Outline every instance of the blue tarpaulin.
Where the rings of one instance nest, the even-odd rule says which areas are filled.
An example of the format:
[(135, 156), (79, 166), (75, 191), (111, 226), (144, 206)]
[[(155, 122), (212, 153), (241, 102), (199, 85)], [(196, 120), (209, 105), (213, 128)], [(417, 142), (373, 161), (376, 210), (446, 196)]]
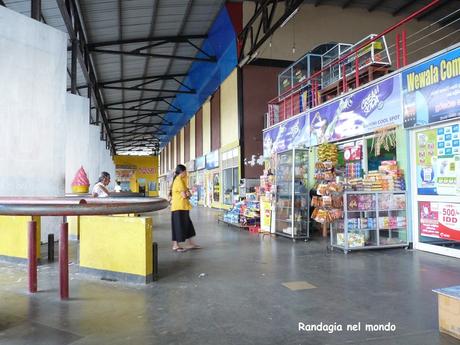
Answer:
[[(208, 33), (208, 37), (204, 42), (202, 48), (207, 54), (216, 56), (218, 62), (208, 62), (194, 61), (191, 66), (188, 76), (184, 79), (184, 84), (197, 91), (195, 94), (178, 94), (174, 100), (173, 106), (181, 109), (183, 113), (169, 113), (165, 115), (166, 120), (172, 122), (174, 126), (163, 126), (162, 130), (168, 134), (159, 136), (161, 147), (164, 147), (179, 130), (192, 118), (209, 96), (213, 94), (221, 84), (230, 74), (237, 65), (237, 39), (231, 19), (225, 6), (223, 7), (210, 29)], [(206, 55), (201, 52), (196, 56), (206, 58)], [(181, 86), (180, 90), (187, 90), (185, 86)]]

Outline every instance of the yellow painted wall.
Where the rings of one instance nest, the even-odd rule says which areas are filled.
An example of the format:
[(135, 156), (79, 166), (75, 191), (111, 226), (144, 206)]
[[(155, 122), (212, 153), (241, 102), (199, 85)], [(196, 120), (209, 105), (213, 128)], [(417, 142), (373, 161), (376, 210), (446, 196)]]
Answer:
[[(149, 196), (158, 196), (158, 156), (114, 156), (113, 160), (114, 160), (115, 165), (130, 165), (138, 167), (136, 171), (133, 175), (130, 180), (130, 185), (131, 191), (136, 192), (140, 189), (137, 180), (140, 178), (144, 178), (146, 181), (146, 186)], [(156, 182), (157, 188), (155, 191), (149, 191), (148, 188), (149, 182)], [(154, 168), (153, 174), (143, 172), (142, 169), (146, 168)]]
[(196, 127), (195, 120), (195, 115), (190, 121), (190, 160), (192, 160), (196, 158), (195, 155), (195, 125)]
[(68, 216), (67, 218), (69, 233), (69, 237), (72, 239), (79, 239), (79, 235), (80, 235), (79, 231), (79, 227), (80, 217), (78, 216)]
[(202, 108), (203, 110), (203, 154), (208, 154), (211, 150), (211, 109), (210, 102), (209, 100), (204, 103)]
[(146, 276), (153, 274), (152, 259), (152, 217), (147, 217), (82, 216), (80, 219), (80, 265), (81, 267)]
[(40, 255), (41, 221), (39, 216), (32, 217), (28, 216), (0, 216), (0, 256), (5, 256), (26, 259), (28, 258), (28, 222), (33, 220), (37, 222), (37, 259)]
[(183, 165), (185, 162), (185, 150), (184, 133), (184, 128), (182, 128), (180, 132), (180, 161)]
[(221, 147), (225, 146), (233, 142), (238, 140), (238, 112), (237, 69), (235, 69), (230, 75), (221, 85), (221, 122)]

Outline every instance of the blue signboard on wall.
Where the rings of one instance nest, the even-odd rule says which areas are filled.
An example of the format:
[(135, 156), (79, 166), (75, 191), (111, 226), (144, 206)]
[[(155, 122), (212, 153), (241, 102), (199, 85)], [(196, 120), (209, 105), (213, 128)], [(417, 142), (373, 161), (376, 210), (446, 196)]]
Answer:
[(309, 140), (309, 131), (308, 127), (309, 123), (308, 117), (309, 113), (305, 112), (289, 120), (284, 122), (277, 126), (267, 130), (263, 134), (264, 156), (269, 157), (273, 154), (292, 148), (296, 148), (304, 146), (308, 146)]
[(338, 99), (330, 103), (311, 110), (310, 115), (310, 145), (313, 146), (323, 143), (336, 141), (372, 132), (376, 129), (391, 125), (398, 125), (402, 124), (402, 116), (400, 86), (400, 76), (396, 75), (380, 82)]
[(404, 113), (404, 125), (406, 128), (415, 126), (424, 125), (460, 116), (460, 47), (428, 60), (423, 63), (408, 69), (402, 72), (403, 101)]
[(205, 156), (202, 156), (195, 159), (195, 169), (197, 170), (201, 170), (205, 168)]
[(210, 170), (211, 169), (217, 168), (219, 165), (219, 157), (218, 150), (215, 150), (206, 155), (206, 161), (205, 166), (206, 164), (206, 169)]

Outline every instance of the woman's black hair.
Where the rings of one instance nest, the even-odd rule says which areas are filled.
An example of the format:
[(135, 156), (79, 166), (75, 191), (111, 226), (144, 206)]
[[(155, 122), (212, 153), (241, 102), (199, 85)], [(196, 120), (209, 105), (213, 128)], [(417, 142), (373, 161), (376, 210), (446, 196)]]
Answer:
[(177, 176), (181, 174), (182, 172), (186, 171), (186, 167), (183, 165), (182, 164), (178, 164), (176, 167), (173, 179), (171, 185), (170, 191), (169, 192), (169, 196), (172, 197), (172, 190), (173, 184)]
[(108, 172), (104, 171), (103, 170), (100, 174), (99, 179), (98, 177), (98, 182), (102, 182), (105, 178), (109, 178), (110, 180), (110, 174)]

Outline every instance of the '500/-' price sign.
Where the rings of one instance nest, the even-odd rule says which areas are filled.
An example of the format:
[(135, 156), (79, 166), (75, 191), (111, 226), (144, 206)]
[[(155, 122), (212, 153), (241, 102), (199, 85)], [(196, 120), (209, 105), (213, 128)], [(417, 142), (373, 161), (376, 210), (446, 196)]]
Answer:
[(439, 203), (439, 227), (440, 237), (449, 239), (454, 240), (460, 241), (460, 204), (446, 203)]

